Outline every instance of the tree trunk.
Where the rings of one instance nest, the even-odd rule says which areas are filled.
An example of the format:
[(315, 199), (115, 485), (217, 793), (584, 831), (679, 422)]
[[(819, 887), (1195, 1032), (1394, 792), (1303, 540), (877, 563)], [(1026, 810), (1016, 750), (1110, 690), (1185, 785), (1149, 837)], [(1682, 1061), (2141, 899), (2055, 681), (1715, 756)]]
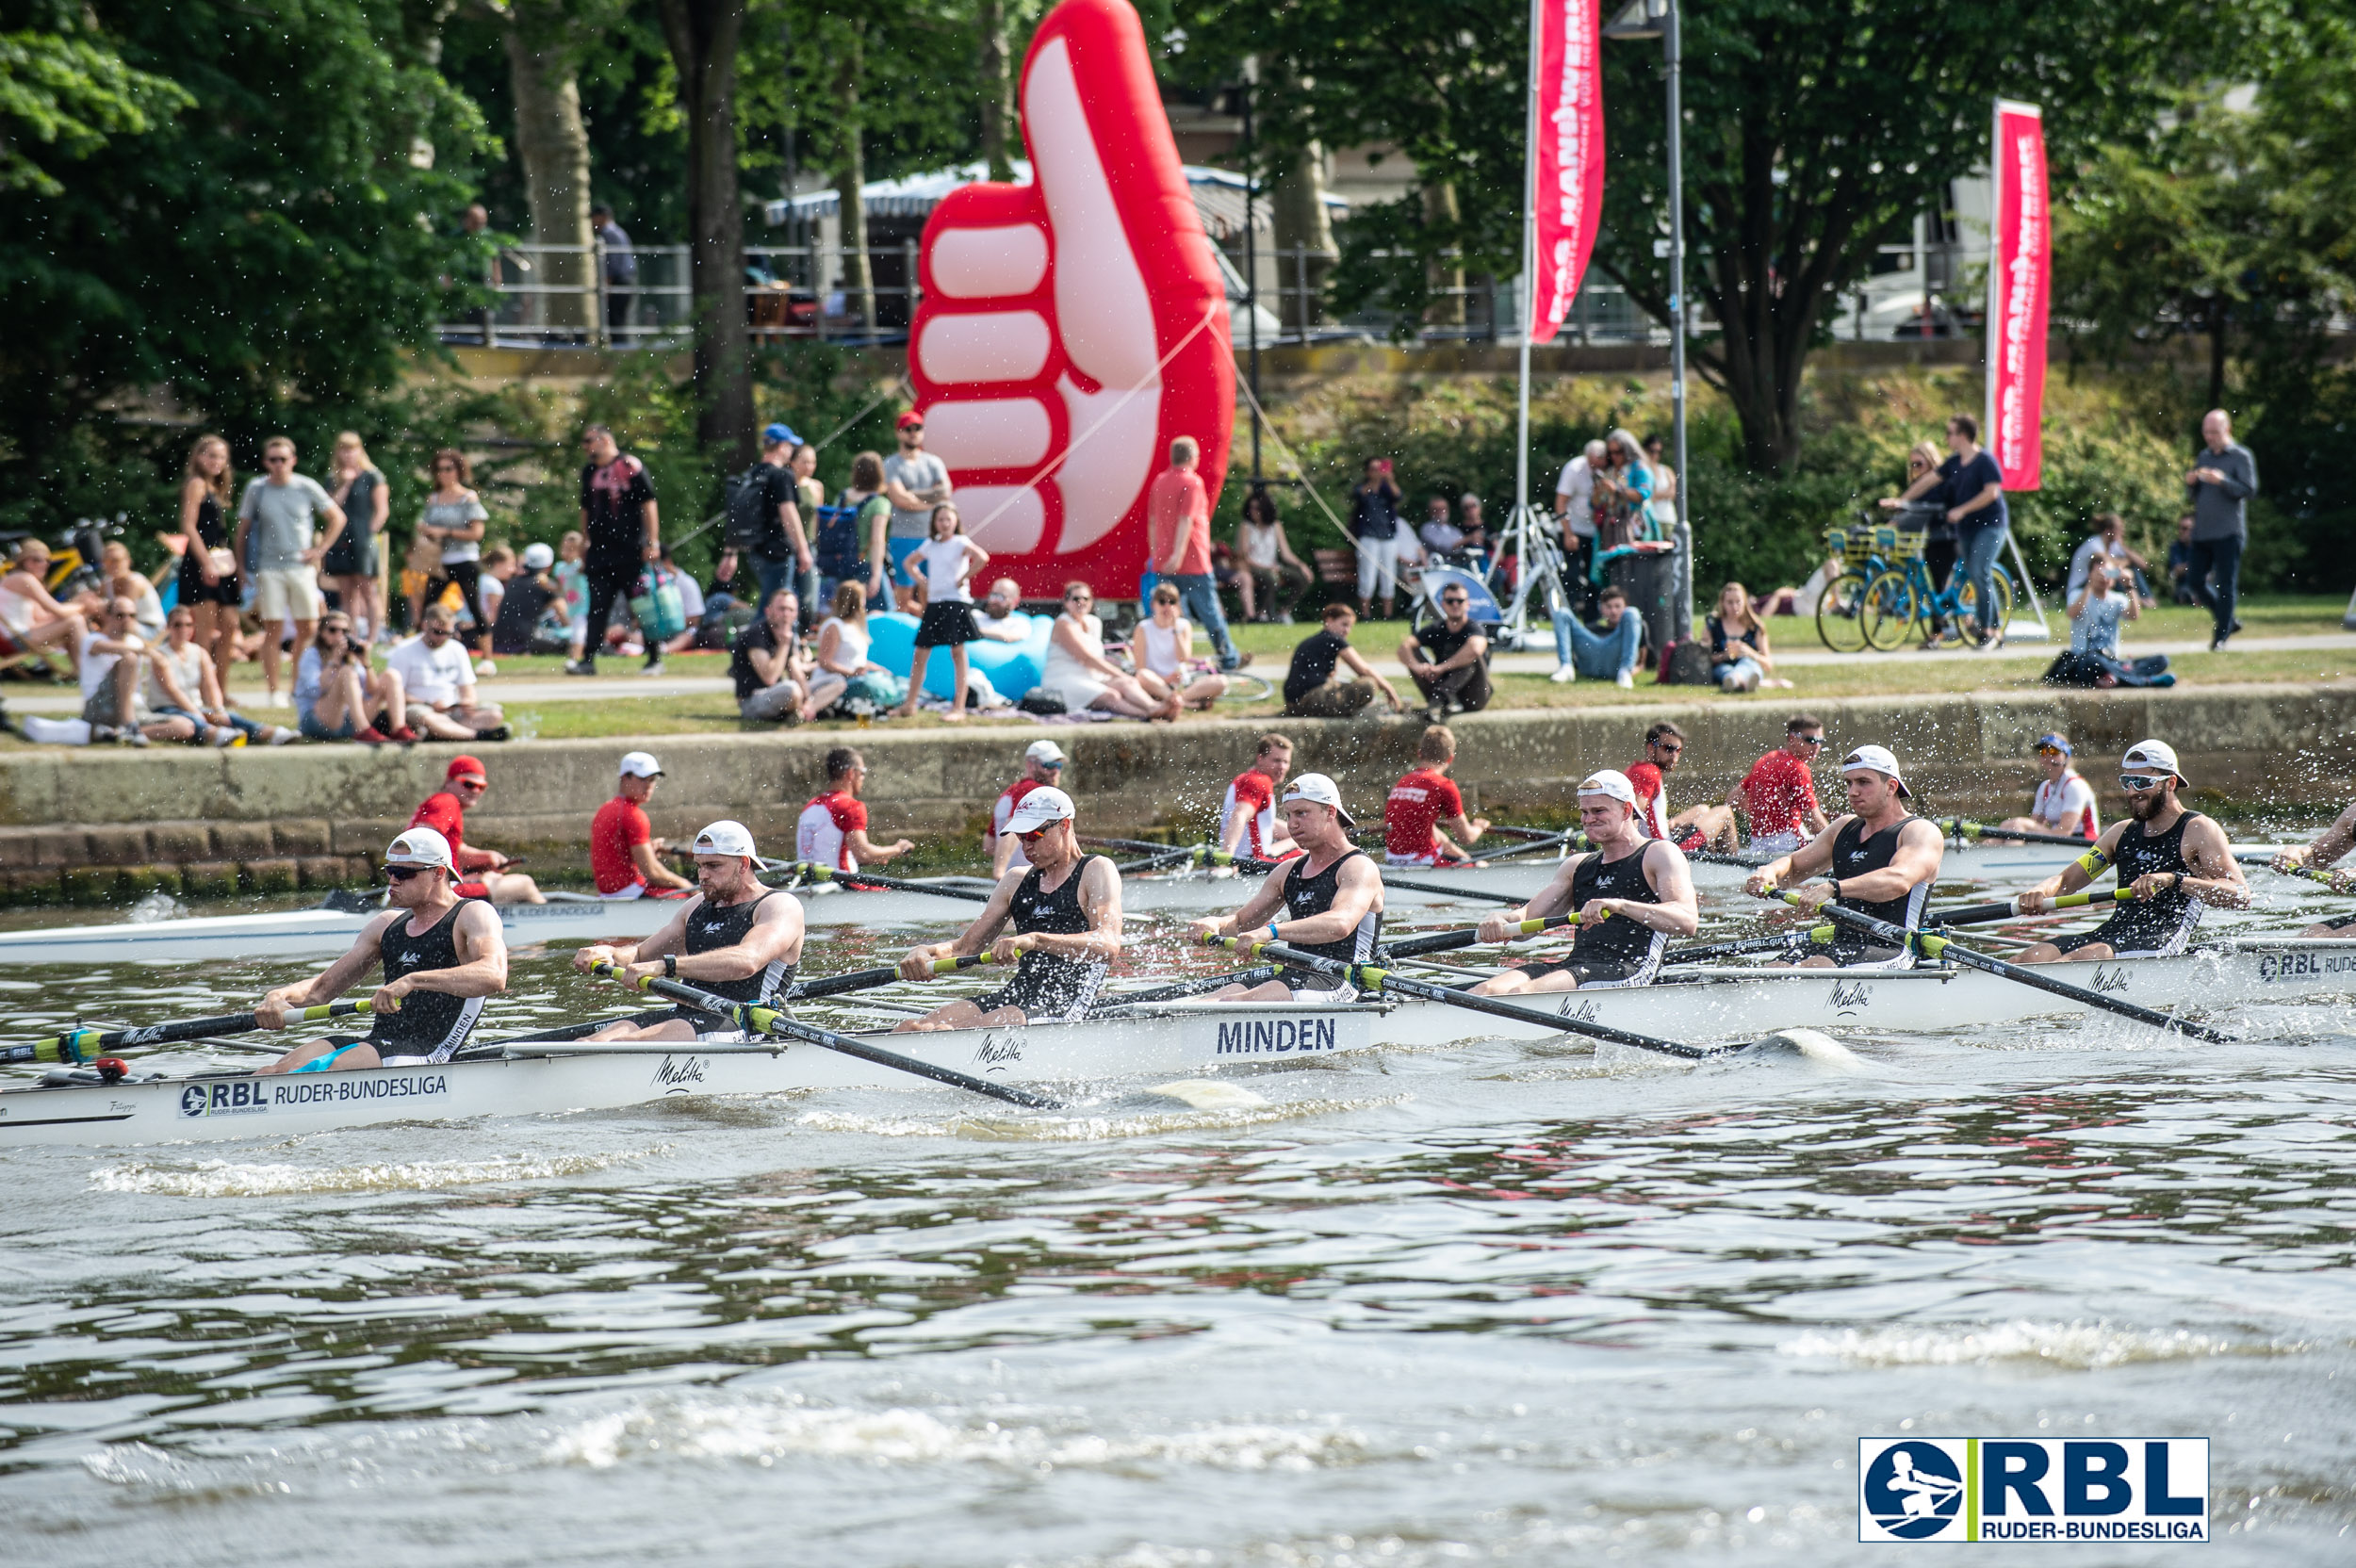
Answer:
[(695, 381), (699, 403), (698, 440), (705, 452), (732, 468), (750, 464), (756, 449), (742, 251), (742, 218), (733, 102), (737, 55), (747, 0), (662, 0), (662, 19), (678, 82), (680, 109), (688, 129), (689, 219)]
[(1320, 145), (1313, 141), (1280, 169), (1270, 190), (1272, 237), (1282, 320), (1288, 330), (1305, 330), (1321, 320), (1322, 288), (1334, 248), (1329, 213), (1324, 203), (1324, 155)]
[(844, 250), (845, 292), (860, 318), (866, 337), (873, 339), (877, 332), (876, 306), (862, 194), (864, 179), (863, 133), (860, 118), (860, 91), (863, 68), (863, 42), (854, 34), (845, 48), (837, 76), (839, 124), (843, 146), (836, 176), (842, 239)]
[(1013, 173), (1008, 147), (1015, 136), (1018, 120), (1011, 69), (1006, 0), (976, 0), (975, 20), (978, 40), (977, 63), (980, 85), (980, 147), (991, 181), (1009, 181)]
[(541, 254), (526, 281), (546, 287), (576, 287), (577, 294), (527, 296), (540, 306), (528, 314), (555, 327), (593, 335), (598, 319), (595, 271), (591, 257), (589, 143), (571, 55), (527, 17), (510, 11), (502, 31), (515, 103), (515, 142), (529, 204), (532, 238), (536, 245), (577, 248), (570, 253)]
[[(1461, 328), (1464, 320), (1463, 287), (1464, 274), (1461, 260), (1435, 257), (1427, 265), (1427, 286), (1431, 300), (1423, 316), (1429, 325)], [(1460, 220), (1459, 195), (1453, 183), (1445, 181), (1422, 186), (1423, 213), (1427, 228), (1441, 231), (1449, 246), (1456, 242)]]
[(2207, 409), (2222, 408), (2225, 404), (2228, 340), (2228, 308), (2222, 295), (2212, 298), (2208, 302), (2206, 326), (2209, 342), (2209, 384)]

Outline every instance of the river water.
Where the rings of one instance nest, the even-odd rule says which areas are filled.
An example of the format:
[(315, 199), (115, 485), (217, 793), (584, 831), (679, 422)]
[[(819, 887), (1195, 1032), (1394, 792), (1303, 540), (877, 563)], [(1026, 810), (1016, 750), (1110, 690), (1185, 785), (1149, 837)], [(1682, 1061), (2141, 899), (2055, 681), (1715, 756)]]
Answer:
[[(2130, 1025), (2046, 1022), (1951, 1036), (1852, 1036), (1860, 1061), (1844, 1071), (1789, 1058), (1674, 1069), (1574, 1046), (1485, 1042), (1333, 1060), (1250, 1078), (1268, 1104), (1201, 1112), (1122, 1085), (1073, 1114), (1017, 1113), (919, 1087), (192, 1146), (0, 1152), (0, 1560), (48, 1565), (766, 1563), (885, 1568), (1816, 1562), (1856, 1551), (1856, 1440), (1862, 1435), (2210, 1436), (2218, 1562), (2348, 1564), (2356, 1547), (2356, 1009), (2253, 1008), (2230, 1047), (2166, 1040)], [(142, 1020), (210, 1012), (295, 972), (258, 965), (0, 974), (7, 1037), (88, 1013)], [(551, 957), (523, 957), (491, 1023), (532, 1023), (610, 1001)], [(2161, 1562), (2183, 1548), (2107, 1546), (2070, 1561)]]

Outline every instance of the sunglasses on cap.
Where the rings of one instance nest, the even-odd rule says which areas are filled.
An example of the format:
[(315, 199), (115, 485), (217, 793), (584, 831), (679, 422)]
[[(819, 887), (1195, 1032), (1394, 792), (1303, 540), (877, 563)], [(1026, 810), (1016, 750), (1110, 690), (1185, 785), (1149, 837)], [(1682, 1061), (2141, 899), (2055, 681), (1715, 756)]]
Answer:
[(2121, 774), (2119, 778), (2122, 789), (2132, 793), (2140, 793), (2159, 788), (2171, 781), (2171, 775)]

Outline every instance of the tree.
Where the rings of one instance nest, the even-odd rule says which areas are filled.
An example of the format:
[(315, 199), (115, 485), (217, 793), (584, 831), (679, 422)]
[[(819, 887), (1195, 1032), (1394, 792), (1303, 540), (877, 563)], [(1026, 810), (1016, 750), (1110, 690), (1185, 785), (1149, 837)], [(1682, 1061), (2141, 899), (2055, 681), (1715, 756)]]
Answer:
[(0, 191), (57, 196), (65, 188), (49, 164), (66, 165), (80, 160), (117, 139), (142, 137), (195, 102), (173, 81), (127, 66), (90, 14), (63, 3), (35, 6), (34, 26), (0, 33)]
[(751, 461), (755, 433), (742, 256), (743, 227), (735, 111), (737, 56), (745, 15), (745, 0), (662, 0), (660, 14), (676, 72), (679, 105), (688, 130), (689, 227), (695, 378), (701, 403), (697, 434), (703, 447), (733, 466)]

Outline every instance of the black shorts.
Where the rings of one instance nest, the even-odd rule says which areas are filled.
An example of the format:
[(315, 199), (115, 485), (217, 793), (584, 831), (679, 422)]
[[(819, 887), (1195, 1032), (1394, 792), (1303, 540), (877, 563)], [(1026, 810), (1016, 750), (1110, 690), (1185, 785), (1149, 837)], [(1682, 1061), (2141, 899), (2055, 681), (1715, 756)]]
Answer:
[(1027, 1021), (1070, 1021), (1083, 1016), (1092, 1004), (1109, 970), (1101, 964), (1057, 965), (1053, 968), (1037, 968), (1027, 974), (1020, 971), (1006, 984), (972, 1001), (984, 1015), (1006, 1006), (1022, 1010)]
[(2356, 916), (2351, 916), (2347, 919), (2336, 921), (2323, 921), (2315, 923), (2335, 935), (2346, 933), (2356, 933)]
[[(2130, 906), (2119, 909), (2093, 930), (2056, 940), (2054, 944), (2060, 954), (2069, 955), (2095, 943), (2108, 944), (2116, 956), (2181, 954), (2198, 923), (2197, 918), (2180, 917), (2156, 923), (2145, 908)], [(2188, 915), (2198, 911), (2199, 905), (2189, 906)]]
[(1837, 967), (1902, 967), (1895, 962), (1907, 955), (1906, 949), (1870, 942), (1843, 929), (1828, 947), (1818, 949), (1817, 953), (1830, 956)]
[(1518, 972), (1533, 982), (1542, 976), (1562, 973), (1568, 973), (1579, 988), (1624, 983), (1639, 976), (1644, 966), (1635, 962), (1610, 960), (1566, 958), (1521, 967)]
[(979, 636), (971, 605), (963, 601), (955, 600), (929, 604), (925, 608), (914, 639), (914, 645), (920, 647), (952, 646), (977, 640)]

